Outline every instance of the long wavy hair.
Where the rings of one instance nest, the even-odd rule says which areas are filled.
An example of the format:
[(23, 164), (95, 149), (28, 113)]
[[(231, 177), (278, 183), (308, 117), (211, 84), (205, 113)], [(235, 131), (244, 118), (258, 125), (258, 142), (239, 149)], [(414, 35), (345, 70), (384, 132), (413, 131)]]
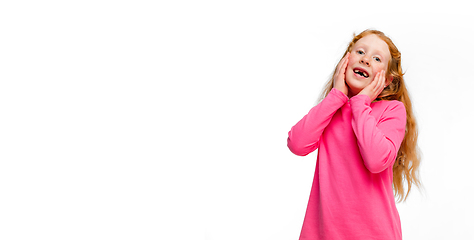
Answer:
[[(419, 189), (422, 187), (419, 175), (419, 168), (421, 160), (420, 152), (417, 146), (418, 131), (415, 117), (413, 113), (411, 101), (406, 86), (405, 86), (401, 64), (401, 54), (390, 38), (386, 36), (383, 32), (375, 30), (366, 30), (353, 37), (341, 59), (345, 56), (347, 52), (351, 52), (353, 47), (357, 41), (366, 36), (374, 34), (387, 43), (390, 51), (391, 57), (388, 64), (388, 70), (386, 75), (386, 79), (393, 77), (392, 81), (380, 94), (374, 101), (387, 100), (397, 100), (403, 103), (406, 109), (406, 124), (405, 135), (397, 155), (396, 160), (393, 166), (393, 188), (398, 202), (406, 201), (414, 183)], [(321, 94), (320, 100), (326, 97), (334, 86), (334, 80), (336, 68)], [(406, 181), (407, 186), (407, 190), (405, 193), (404, 181)]]

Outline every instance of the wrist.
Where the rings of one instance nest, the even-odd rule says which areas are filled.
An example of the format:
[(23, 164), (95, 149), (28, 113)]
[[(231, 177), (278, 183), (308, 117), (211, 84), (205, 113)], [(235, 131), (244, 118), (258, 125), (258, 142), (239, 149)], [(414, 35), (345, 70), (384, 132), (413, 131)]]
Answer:
[(336, 85), (334, 88), (343, 93), (347, 96), (348, 94), (347, 87), (346, 89), (344, 85), (344, 87), (338, 86)]
[(345, 102), (349, 101), (349, 97), (345, 93), (334, 87), (331, 91), (330, 94), (337, 96), (340, 99), (345, 103)]

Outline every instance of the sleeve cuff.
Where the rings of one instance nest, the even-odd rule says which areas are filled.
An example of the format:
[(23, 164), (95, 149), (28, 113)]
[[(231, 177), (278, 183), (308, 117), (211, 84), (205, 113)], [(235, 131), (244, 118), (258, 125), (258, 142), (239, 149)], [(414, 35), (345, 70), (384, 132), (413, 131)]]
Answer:
[(335, 88), (332, 88), (328, 95), (330, 94), (333, 95), (339, 99), (344, 103), (345, 103), (349, 100), (348, 96), (343, 93)]

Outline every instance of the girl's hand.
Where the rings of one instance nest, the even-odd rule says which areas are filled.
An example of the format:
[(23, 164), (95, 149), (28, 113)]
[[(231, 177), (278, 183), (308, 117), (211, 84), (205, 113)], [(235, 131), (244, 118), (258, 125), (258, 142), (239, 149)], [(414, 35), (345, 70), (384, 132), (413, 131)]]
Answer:
[(346, 95), (348, 95), (348, 86), (346, 85), (345, 78), (345, 74), (346, 70), (349, 60), (350, 53), (348, 52), (344, 58), (338, 63), (334, 77), (333, 82), (334, 80), (334, 88), (342, 92)]
[(385, 86), (384, 87), (385, 81), (385, 71), (383, 70), (379, 72), (378, 72), (375, 77), (373, 81), (360, 92), (359, 93), (358, 95), (366, 95), (370, 97), (371, 101), (375, 100), (380, 93), (381, 93)]

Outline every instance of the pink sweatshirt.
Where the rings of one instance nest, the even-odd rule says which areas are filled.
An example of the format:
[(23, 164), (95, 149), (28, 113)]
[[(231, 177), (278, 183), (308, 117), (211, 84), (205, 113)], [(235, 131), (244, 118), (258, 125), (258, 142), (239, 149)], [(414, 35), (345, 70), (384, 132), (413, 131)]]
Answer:
[(405, 133), (406, 111), (403, 103), (396, 101), (381, 101), (372, 103), (367, 95), (357, 95), (349, 99), (345, 94), (333, 88), (323, 101), (313, 108), (290, 130), (288, 140), (288, 147), (296, 155), (304, 156), (319, 148), (314, 179), (301, 233), (300, 240), (313, 240), (317, 239), (332, 240), (350, 240), (354, 239), (373, 240), (402, 240), (401, 224), (392, 189), (392, 168)]

